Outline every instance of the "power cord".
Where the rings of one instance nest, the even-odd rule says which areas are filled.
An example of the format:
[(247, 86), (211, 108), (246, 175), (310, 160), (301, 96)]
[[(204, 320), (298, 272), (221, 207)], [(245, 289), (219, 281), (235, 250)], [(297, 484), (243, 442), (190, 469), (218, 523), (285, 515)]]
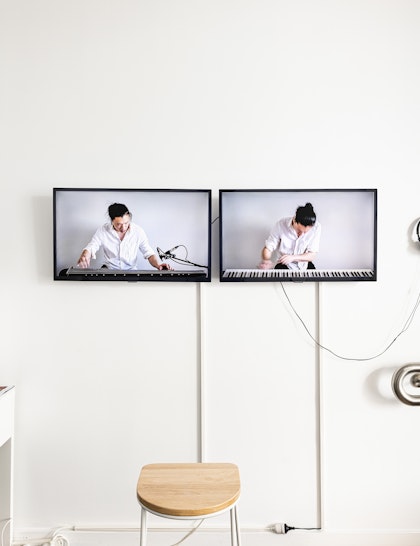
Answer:
[(10, 518), (6, 520), (1, 520), (4, 521), (3, 527), (1, 533), (1, 546), (4, 546), (4, 537), (7, 526), (11, 524), (12, 519)]
[[(25, 538), (18, 542), (14, 541), (12, 546), (43, 546), (47, 545), (52, 546), (69, 546), (69, 541), (65, 536), (61, 534), (61, 531), (68, 530), (74, 530), (74, 528), (69, 526), (58, 528), (46, 537), (40, 538)], [(2, 542), (1, 541), (1, 546), (4, 546)], [(3, 534), (2, 536), (2, 540), (3, 542)]]
[(295, 530), (321, 530), (321, 528), (319, 527), (292, 527), (285, 523), (276, 523), (278, 524), (275, 524), (270, 528), (274, 533), (279, 534), (286, 534), (290, 531)]
[(283, 283), (280, 283), (282, 290), (293, 312), (303, 326), (309, 336), (318, 347), (326, 351), (340, 359), (350, 361), (359, 361), (359, 362), (372, 360), (384, 354), (397, 340), (401, 335), (407, 331), (411, 324), (420, 303), (420, 292), (418, 295), (415, 303), (402, 329), (382, 351), (375, 355), (369, 357), (361, 358), (347, 357), (338, 354), (329, 348), (321, 344), (311, 333), (303, 320), (293, 305), (285, 289)]
[(54, 534), (50, 541), (50, 546), (69, 546), (69, 542), (67, 538), (61, 534), (59, 533), (55, 534)]
[[(32, 539), (25, 539), (20, 542), (13, 542), (14, 546), (43, 546), (47, 545), (54, 546), (69, 546), (69, 540), (61, 533), (66, 530), (71, 531), (83, 530), (73, 526), (63, 526), (52, 532), (48, 537)], [(201, 526), (205, 519), (201, 519), (188, 533), (177, 542), (170, 546), (178, 546), (188, 538)], [(7, 526), (12, 520), (7, 520), (4, 525), (1, 534), (1, 541), (0, 545), (4, 546), (4, 533)], [(101, 529), (95, 528), (84, 529), (84, 530), (97, 531)], [(128, 529), (138, 531), (141, 529), (138, 528), (134, 529)]]
[(177, 546), (183, 542), (188, 538), (201, 526), (204, 521), (204, 519), (201, 519), (198, 524), (194, 527), (180, 540), (171, 546)]

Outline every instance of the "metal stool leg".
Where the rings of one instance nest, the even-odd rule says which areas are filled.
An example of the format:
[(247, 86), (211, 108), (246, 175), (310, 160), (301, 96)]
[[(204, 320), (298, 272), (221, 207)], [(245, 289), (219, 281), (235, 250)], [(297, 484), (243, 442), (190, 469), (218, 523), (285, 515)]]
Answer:
[(240, 534), (238, 518), (237, 509), (237, 505), (234, 506), (235, 520), (236, 536), (237, 542), (237, 546), (241, 546), (240, 541)]
[(230, 511), (230, 515), (231, 535), (231, 546), (240, 546), (240, 538), (238, 520), (236, 504)]
[(141, 509), (141, 520), (140, 541), (140, 546), (146, 546), (146, 542), (147, 524), (147, 512), (142, 506)]

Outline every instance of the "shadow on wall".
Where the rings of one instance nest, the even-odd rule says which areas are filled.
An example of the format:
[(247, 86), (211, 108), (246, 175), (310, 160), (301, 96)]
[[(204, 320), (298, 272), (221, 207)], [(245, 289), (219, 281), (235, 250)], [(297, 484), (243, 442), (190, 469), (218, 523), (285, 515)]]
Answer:
[(32, 257), (38, 279), (47, 280), (53, 280), (53, 212), (52, 197), (40, 196), (34, 196), (32, 199), (32, 224), (33, 228), (31, 233), (32, 239), (27, 241), (28, 247), (32, 249)]
[(387, 405), (391, 404), (396, 405), (400, 404), (400, 403), (395, 396), (392, 389), (392, 379), (397, 367), (386, 367), (375, 370), (367, 376), (364, 387), (369, 398), (373, 401), (380, 404)]
[(420, 363), (407, 363), (395, 368), (382, 368), (370, 374), (367, 379), (366, 384), (366, 388), (371, 396), (373, 392), (374, 401), (387, 404), (396, 402), (405, 404), (411, 406), (420, 406)]

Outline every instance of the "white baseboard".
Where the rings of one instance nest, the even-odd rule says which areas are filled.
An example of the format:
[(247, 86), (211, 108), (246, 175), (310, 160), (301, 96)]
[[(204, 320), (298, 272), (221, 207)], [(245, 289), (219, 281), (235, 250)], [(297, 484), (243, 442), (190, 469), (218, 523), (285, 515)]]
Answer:
[[(241, 529), (241, 546), (420, 546), (420, 532), (398, 532), (390, 531), (386, 533), (382, 531), (356, 532), (338, 532), (293, 530), (284, 535), (280, 535), (263, 529)], [(63, 529), (57, 532), (55, 540), (51, 540), (52, 535), (47, 531), (39, 529), (14, 529), (13, 546), (139, 546), (139, 531), (134, 528), (119, 529), (115, 528), (101, 529), (92, 530), (75, 530)], [(230, 546), (230, 529), (199, 529), (183, 543), (187, 546)], [(176, 530), (172, 528), (158, 529), (154, 528), (149, 531), (148, 546), (171, 546), (178, 542), (187, 532), (187, 528)]]

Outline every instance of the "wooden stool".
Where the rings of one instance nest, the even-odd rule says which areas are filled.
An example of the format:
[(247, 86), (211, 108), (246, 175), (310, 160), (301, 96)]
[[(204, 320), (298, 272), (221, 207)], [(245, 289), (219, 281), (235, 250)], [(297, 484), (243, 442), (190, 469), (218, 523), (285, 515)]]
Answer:
[(239, 471), (236, 465), (228, 463), (174, 463), (172, 464), (150, 464), (143, 467), (140, 474), (137, 486), (137, 495), (141, 508), (141, 529), (140, 546), (146, 546), (147, 521), (147, 512), (170, 519), (202, 519), (218, 515), (230, 509), (231, 546), (240, 546), (239, 528), (236, 505), (240, 495), (240, 482)]

